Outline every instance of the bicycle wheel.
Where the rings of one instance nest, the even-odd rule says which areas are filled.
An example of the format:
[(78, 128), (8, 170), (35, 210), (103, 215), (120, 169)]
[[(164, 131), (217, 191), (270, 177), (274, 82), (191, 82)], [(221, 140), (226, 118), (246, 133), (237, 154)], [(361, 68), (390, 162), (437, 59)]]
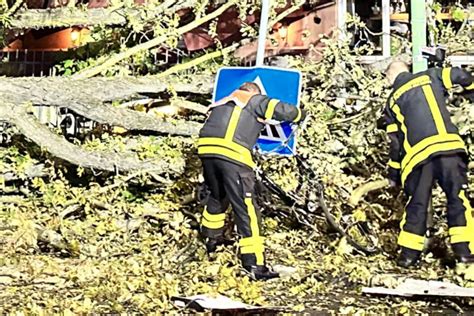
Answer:
[(372, 225), (366, 220), (359, 219), (347, 209), (342, 212), (338, 212), (338, 217), (330, 209), (325, 200), (323, 186), (317, 175), (300, 156), (295, 156), (298, 163), (298, 169), (295, 176), (298, 182), (297, 188), (290, 193), (284, 190), (262, 171), (257, 172), (259, 192), (259, 198), (264, 210), (270, 215), (276, 216), (288, 221), (308, 227), (316, 230), (315, 221), (324, 218), (329, 226), (333, 231), (346, 238), (347, 242), (357, 250), (365, 254), (373, 254), (379, 252), (377, 238), (373, 232)]

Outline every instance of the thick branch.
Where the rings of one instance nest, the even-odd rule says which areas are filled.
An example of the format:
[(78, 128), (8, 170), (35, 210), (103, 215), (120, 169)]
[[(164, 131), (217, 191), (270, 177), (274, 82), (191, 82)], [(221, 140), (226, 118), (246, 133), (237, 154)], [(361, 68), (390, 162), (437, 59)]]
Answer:
[(123, 108), (108, 106), (103, 103), (133, 99), (142, 95), (151, 95), (163, 92), (170, 88), (177, 92), (204, 94), (209, 94), (212, 90), (212, 78), (195, 76), (195, 83), (183, 83), (158, 81), (155, 77), (129, 78), (93, 78), (85, 80), (73, 80), (69, 78), (58, 77), (40, 78), (0, 78), (0, 103), (5, 102), (18, 105), (30, 102), (36, 105), (44, 105), (68, 108), (80, 115), (100, 123), (123, 127), (128, 130), (142, 130), (175, 135), (196, 135), (200, 127), (198, 123), (182, 121), (170, 122), (142, 113)]
[(172, 164), (162, 161), (153, 162), (145, 161), (141, 161), (136, 158), (123, 155), (123, 154), (87, 151), (69, 142), (62, 137), (54, 133), (45, 126), (39, 123), (33, 116), (28, 114), (26, 106), (14, 106), (2, 104), (0, 107), (0, 117), (18, 128), (21, 133), (42, 148), (50, 153), (54, 156), (67, 161), (73, 164), (87, 168), (109, 171), (124, 171), (140, 170), (160, 173), (167, 172), (178, 173), (182, 171), (184, 162), (181, 164)]
[(47, 175), (45, 171), (44, 164), (34, 164), (36, 165), (31, 165), (27, 167), (25, 171), (23, 176), (13, 172), (0, 173), (0, 178), (3, 178), (4, 181), (11, 181), (20, 180), (24, 177), (28, 178), (43, 177)]
[(230, 1), (211, 13), (186, 25), (179, 28), (175, 32), (157, 37), (147, 42), (135, 46), (113, 56), (101, 64), (92, 68), (88, 68), (78, 73), (74, 77), (78, 79), (90, 78), (104, 71), (123, 60), (143, 51), (148, 50), (165, 42), (171, 35), (179, 36), (194, 29), (207, 22), (219, 16), (224, 12), (235, 4), (235, 0), (234, 1)]
[(150, 8), (143, 6), (132, 8), (121, 8), (115, 9), (107, 8), (85, 9), (74, 7), (63, 7), (52, 9), (46, 9), (24, 10), (14, 15), (11, 22), (10, 27), (20, 29), (37, 29), (55, 27), (67, 27), (79, 25), (93, 26), (94, 25), (126, 25), (128, 20), (147, 22), (157, 18), (165, 12), (170, 13), (174, 13), (180, 10), (194, 7), (198, 1), (196, 0), (187, 0), (185, 1), (168, 1), (158, 6), (151, 12)]
[(386, 178), (382, 180), (372, 181), (364, 184), (360, 186), (352, 192), (351, 196), (349, 200), (349, 204), (353, 206), (356, 206), (363, 197), (364, 196), (368, 193), (372, 191), (388, 187), (389, 186), (389, 182)]

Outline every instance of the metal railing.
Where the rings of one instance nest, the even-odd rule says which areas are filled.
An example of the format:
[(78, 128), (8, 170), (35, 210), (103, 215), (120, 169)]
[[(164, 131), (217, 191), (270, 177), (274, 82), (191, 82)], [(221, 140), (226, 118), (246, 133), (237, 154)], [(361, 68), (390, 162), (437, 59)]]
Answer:
[(49, 76), (53, 75), (53, 69), (58, 53), (59, 52), (53, 51), (18, 49), (19, 50), (0, 51), (0, 75), (13, 76)]

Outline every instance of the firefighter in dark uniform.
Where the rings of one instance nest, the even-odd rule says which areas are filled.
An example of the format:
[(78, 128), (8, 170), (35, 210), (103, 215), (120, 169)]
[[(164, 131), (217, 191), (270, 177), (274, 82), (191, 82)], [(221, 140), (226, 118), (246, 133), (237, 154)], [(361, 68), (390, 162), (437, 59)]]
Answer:
[(458, 261), (467, 263), (474, 262), (474, 223), (467, 194), (467, 155), (464, 142), (459, 135), (457, 127), (453, 124), (446, 106), (446, 92), (455, 85), (463, 86), (466, 93), (474, 90), (473, 77), (461, 68), (433, 68), (411, 75), (407, 64), (400, 62), (393, 62), (388, 68), (386, 73), (388, 81), (393, 85), (393, 91), (389, 97), (385, 110), (386, 127), (390, 143), (389, 177), (392, 185), (401, 184), (409, 199), (400, 225), (401, 231), (397, 241), (402, 250), (396, 264), (402, 267), (409, 267), (417, 263), (423, 250), (427, 223), (427, 214), (434, 183), (437, 181), (447, 196), (448, 206), (447, 218), (451, 245)]
[(267, 120), (297, 122), (303, 119), (304, 113), (296, 107), (262, 95), (259, 87), (256, 83), (247, 82), (229, 96), (219, 101), (211, 106), (210, 113), (203, 127), (200, 131), (198, 143), (198, 153), (202, 161), (205, 183), (210, 191), (210, 196), (203, 213), (201, 225), (201, 233), (205, 239), (208, 252), (214, 251), (217, 246), (224, 243), (223, 234), (226, 209), (231, 205), (240, 240), (239, 239), (240, 257), (244, 268), (255, 279), (268, 279), (278, 277), (277, 273), (268, 268), (265, 263), (264, 252), (264, 238), (261, 230), (261, 215), (255, 198), (255, 175), (253, 171), (255, 166), (251, 152)]

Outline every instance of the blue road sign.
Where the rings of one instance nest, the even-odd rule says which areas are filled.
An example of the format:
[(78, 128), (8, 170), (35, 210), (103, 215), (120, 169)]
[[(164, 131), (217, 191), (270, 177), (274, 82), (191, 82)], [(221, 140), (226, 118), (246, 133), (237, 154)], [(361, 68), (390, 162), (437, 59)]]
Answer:
[[(301, 88), (301, 74), (299, 71), (273, 67), (223, 67), (218, 71), (214, 89), (213, 100), (215, 102), (231, 94), (245, 82), (254, 82), (260, 86), (262, 93), (271, 97), (298, 107)], [(287, 155), (294, 155), (296, 147), (296, 140), (293, 134), (291, 136), (292, 128), (289, 123), (283, 123), (279, 124), (267, 124), (259, 138), (257, 144), (261, 152), (268, 154)]]

